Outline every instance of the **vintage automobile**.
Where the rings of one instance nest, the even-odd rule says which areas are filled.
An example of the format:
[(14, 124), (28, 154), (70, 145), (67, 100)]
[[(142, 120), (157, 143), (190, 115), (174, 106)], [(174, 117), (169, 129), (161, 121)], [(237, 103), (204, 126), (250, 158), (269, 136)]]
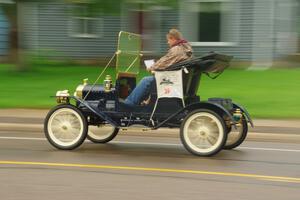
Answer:
[[(50, 110), (45, 120), (44, 131), (47, 139), (54, 147), (64, 150), (71, 150), (80, 146), (86, 138), (95, 143), (107, 143), (115, 138), (120, 129), (127, 129), (138, 127), (155, 130), (161, 128), (180, 128), (180, 138), (184, 147), (192, 154), (200, 156), (211, 156), (223, 149), (232, 149), (240, 145), (246, 137), (248, 130), (248, 123), (253, 124), (248, 112), (230, 99), (220, 98), (210, 98), (204, 102), (197, 94), (200, 83), (201, 76), (206, 75), (214, 79), (222, 73), (229, 65), (232, 57), (217, 53), (209, 53), (203, 56), (172, 65), (164, 71), (156, 71), (154, 75), (157, 83), (153, 85), (148, 104), (132, 106), (125, 104), (124, 100), (136, 86), (136, 78), (139, 71), (141, 56), (141, 35), (120, 31), (118, 42), (118, 49), (97, 79), (94, 84), (88, 84), (86, 80), (76, 88), (74, 95), (70, 95), (68, 90), (56, 92), (56, 98), (59, 105)], [(108, 67), (116, 56), (116, 75), (114, 84), (111, 76), (106, 75), (103, 85), (98, 83)]]

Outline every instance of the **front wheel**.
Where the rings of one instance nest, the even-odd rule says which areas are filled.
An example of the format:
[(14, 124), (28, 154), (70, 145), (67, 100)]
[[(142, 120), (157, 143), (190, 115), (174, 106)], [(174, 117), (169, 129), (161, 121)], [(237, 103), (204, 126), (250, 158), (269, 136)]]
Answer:
[(183, 144), (186, 149), (191, 153), (198, 156), (211, 156), (219, 152), (223, 147), (226, 141), (227, 137), (224, 120), (216, 113), (210, 110), (204, 109), (200, 109), (194, 111), (187, 115), (181, 125), (180, 132), (180, 137)]
[(71, 150), (76, 148), (80, 146), (84, 141), (87, 135), (88, 128), (86, 119), (79, 109), (71, 105), (60, 105), (55, 107), (50, 111), (46, 117), (44, 124), (44, 129), (45, 135), (49, 142), (55, 147), (62, 150)]
[(106, 143), (114, 139), (117, 135), (119, 131), (119, 129), (112, 126), (108, 124), (104, 124), (106, 125), (94, 126), (89, 126), (89, 130), (88, 132), (87, 139), (95, 143)]

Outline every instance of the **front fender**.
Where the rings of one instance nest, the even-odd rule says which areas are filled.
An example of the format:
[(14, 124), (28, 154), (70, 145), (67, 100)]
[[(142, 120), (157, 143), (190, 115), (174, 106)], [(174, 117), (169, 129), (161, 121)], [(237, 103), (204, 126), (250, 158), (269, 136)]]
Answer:
[(239, 108), (244, 114), (246, 118), (246, 119), (250, 124), (252, 128), (254, 127), (254, 123), (253, 122), (248, 111), (243, 107), (242, 106), (235, 103), (233, 103), (234, 108)]

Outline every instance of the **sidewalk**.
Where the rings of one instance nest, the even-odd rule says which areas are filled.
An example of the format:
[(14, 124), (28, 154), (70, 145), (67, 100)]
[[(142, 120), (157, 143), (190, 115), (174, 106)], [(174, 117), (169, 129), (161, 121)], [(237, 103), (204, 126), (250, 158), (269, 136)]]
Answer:
[[(6, 130), (7, 128), (11, 129), (22, 130), (28, 128), (42, 130), (44, 118), (49, 110), (25, 109), (0, 109), (0, 130)], [(249, 128), (249, 132), (262, 133), (268, 133), (289, 134), (300, 134), (300, 120), (281, 120), (275, 119), (277, 120), (265, 119), (254, 119), (254, 123), (255, 127), (253, 128)]]

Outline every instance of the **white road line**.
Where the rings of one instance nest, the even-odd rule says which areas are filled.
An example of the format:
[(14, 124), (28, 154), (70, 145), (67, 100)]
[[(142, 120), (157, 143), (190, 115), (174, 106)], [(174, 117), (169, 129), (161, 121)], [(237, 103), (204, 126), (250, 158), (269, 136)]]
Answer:
[[(170, 146), (182, 146), (182, 144), (170, 143), (166, 143), (142, 142), (121, 141), (120, 141), (113, 141), (109, 143), (116, 144), (125, 144), (144, 145), (153, 145)], [(242, 147), (238, 147), (238, 149), (259, 150), (257, 151), (272, 151), (289, 152), (295, 152), (300, 153), (300, 149), (289, 149), (271, 148), (264, 148), (254, 147), (240, 146)], [(10, 137), (0, 136), (0, 139), (9, 140), (30, 140), (43, 141), (47, 141), (47, 139), (45, 138), (26, 137)], [(87, 141), (85, 142), (89, 142), (91, 141)]]
[(37, 140), (44, 141), (48, 139), (45, 138), (40, 138), (26, 137), (7, 137), (3, 136), (3, 138), (1, 135), (0, 139), (13, 140)]
[(169, 146), (182, 146), (182, 144), (168, 143), (159, 143), (143, 142), (139, 142), (123, 141), (113, 141), (109, 143), (124, 144), (132, 144), (147, 145), (154, 145)]
[[(182, 146), (182, 144), (168, 143), (159, 143), (143, 142), (138, 142), (122, 141), (113, 141), (109, 143), (124, 144), (131, 144), (148, 145), (154, 145), (171, 146)], [(291, 152), (300, 152), (300, 149), (285, 149), (271, 148), (267, 148), (251, 147), (237, 147), (240, 149), (256, 150), (267, 151), (274, 151)]]
[(292, 152), (300, 152), (300, 149), (285, 149), (271, 148), (267, 148), (251, 147), (247, 147), (241, 146), (243, 147), (239, 147), (237, 148), (244, 149), (255, 150), (270, 151), (277, 151)]

